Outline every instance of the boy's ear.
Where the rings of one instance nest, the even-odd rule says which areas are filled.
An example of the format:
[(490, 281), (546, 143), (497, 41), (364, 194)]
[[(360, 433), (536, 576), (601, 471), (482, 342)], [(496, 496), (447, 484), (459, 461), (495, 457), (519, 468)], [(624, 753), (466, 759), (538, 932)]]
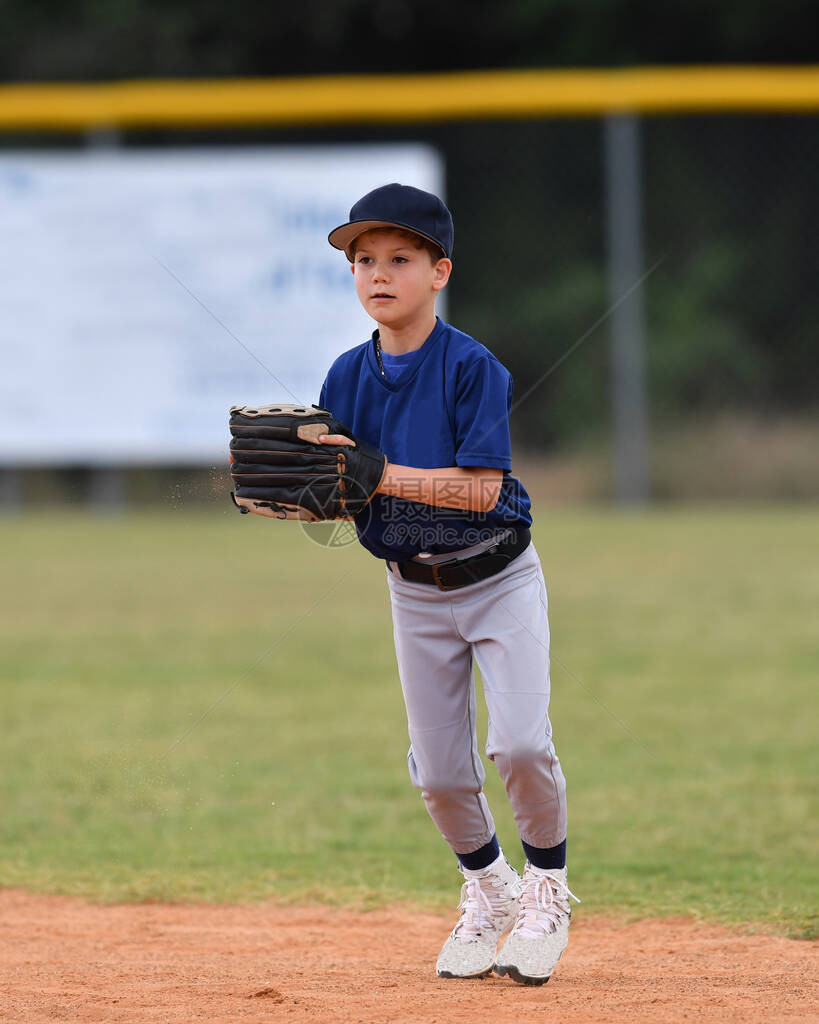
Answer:
[(453, 265), (451, 260), (447, 258), (441, 258), (436, 264), (434, 268), (433, 289), (435, 291), (443, 289), (446, 285), (451, 274)]
[(350, 264), (350, 269), (353, 274), (355, 273), (355, 264), (356, 263), (352, 262)]

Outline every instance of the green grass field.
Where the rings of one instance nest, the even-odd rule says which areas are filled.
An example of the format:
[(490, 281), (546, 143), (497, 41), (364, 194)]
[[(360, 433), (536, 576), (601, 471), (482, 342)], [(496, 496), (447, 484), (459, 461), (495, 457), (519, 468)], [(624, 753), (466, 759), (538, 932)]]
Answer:
[[(326, 549), (308, 539), (298, 526), (239, 516), (228, 509), (192, 516), (181, 510), (100, 518), (70, 512), (0, 522), (2, 553), (2, 700), (0, 883), (102, 899), (314, 900), (372, 906), (393, 900), (454, 907), (459, 881), (453, 861), (406, 777), (406, 724), (397, 680), (384, 568), (357, 546)], [(570, 883), (583, 900), (579, 914), (677, 915), (753, 924), (799, 936), (817, 934), (817, 702), (819, 575), (816, 508), (686, 508), (629, 513), (600, 509), (540, 509), (535, 536), (549, 588), (553, 646), (552, 715), (570, 796)], [(519, 865), (522, 857), (501, 788), (490, 763), (490, 794), (504, 848)], [(222, 697), (221, 702), (176, 746), (179, 739)]]

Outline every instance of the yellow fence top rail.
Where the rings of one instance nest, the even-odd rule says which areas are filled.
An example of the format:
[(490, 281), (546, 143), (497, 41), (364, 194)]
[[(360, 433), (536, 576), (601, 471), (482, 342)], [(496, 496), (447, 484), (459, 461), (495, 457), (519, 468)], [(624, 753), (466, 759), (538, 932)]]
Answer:
[(128, 128), (195, 127), (412, 122), (598, 115), (621, 111), (642, 113), (805, 112), (819, 110), (819, 66), (782, 67), (760, 66), (713, 66), (612, 70), (524, 70), (382, 75), (355, 75), (265, 79), (152, 80), (86, 84), (9, 84), (0, 86), (0, 131), (75, 131), (104, 126)]

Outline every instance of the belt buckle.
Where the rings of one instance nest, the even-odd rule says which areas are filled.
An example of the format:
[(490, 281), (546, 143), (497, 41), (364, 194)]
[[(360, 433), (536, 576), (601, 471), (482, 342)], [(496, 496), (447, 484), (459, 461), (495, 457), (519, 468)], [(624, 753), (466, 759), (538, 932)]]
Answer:
[(458, 559), (451, 559), (448, 561), (434, 564), (429, 567), (432, 572), (433, 581), (438, 589), (442, 591), (448, 591), (461, 588), (462, 584), (458, 584), (454, 586), (447, 586), (440, 577), (439, 573), (441, 569), (458, 564)]

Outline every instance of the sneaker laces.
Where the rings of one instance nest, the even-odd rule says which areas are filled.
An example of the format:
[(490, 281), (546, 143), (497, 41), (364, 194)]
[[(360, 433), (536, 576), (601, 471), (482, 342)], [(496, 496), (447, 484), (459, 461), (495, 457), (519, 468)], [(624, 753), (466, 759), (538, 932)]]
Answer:
[(467, 941), (471, 941), (477, 938), (485, 931), (496, 927), (495, 917), (506, 913), (509, 898), (502, 886), (495, 885), (493, 876), (468, 877), (461, 887), (461, 900), (457, 908), (463, 912), (455, 930), (458, 937)]
[(535, 939), (555, 931), (562, 917), (570, 915), (569, 897), (580, 903), (580, 899), (575, 896), (561, 879), (548, 875), (539, 876), (527, 871), (521, 896), (521, 909), (513, 931), (524, 938)]

